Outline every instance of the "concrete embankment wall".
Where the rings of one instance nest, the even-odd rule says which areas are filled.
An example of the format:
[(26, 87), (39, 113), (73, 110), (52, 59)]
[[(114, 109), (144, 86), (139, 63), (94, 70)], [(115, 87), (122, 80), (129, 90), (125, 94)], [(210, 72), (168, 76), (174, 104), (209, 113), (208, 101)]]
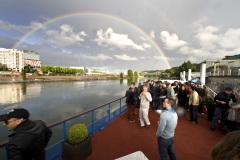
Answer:
[(211, 76), (213, 77), (208, 77), (209, 84), (208, 82), (208, 84), (210, 88), (214, 90), (214, 91), (218, 93), (224, 90), (225, 87), (229, 87), (233, 88), (233, 91), (236, 97), (236, 98), (240, 100), (240, 76)]
[(0, 76), (0, 83), (14, 83), (31, 82), (42, 82), (59, 81), (76, 81), (93, 80), (106, 80), (117, 79), (120, 77), (116, 75), (93, 75), (91, 76), (30, 76), (25, 79), (27, 80), (23, 80), (21, 76)]

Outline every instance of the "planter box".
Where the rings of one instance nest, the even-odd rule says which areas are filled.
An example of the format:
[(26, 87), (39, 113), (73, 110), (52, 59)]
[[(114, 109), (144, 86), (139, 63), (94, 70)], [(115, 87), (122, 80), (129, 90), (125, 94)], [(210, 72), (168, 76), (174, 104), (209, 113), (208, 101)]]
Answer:
[(72, 146), (74, 145), (70, 145), (66, 140), (64, 141), (63, 141), (62, 145), (63, 159), (66, 160), (82, 160), (86, 159), (90, 154), (91, 156), (92, 150), (92, 146), (91, 139), (89, 136), (85, 141), (78, 145)]

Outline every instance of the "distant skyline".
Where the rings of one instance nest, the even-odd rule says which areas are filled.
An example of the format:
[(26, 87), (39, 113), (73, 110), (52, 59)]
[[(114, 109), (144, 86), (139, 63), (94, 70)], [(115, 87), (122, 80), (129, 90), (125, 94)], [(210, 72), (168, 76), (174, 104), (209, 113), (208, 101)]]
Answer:
[(19, 50), (31, 50), (39, 53), (42, 65), (55, 65), (63, 67), (75, 66), (79, 67), (83, 66), (113, 72), (125, 72), (129, 69), (139, 72), (145, 70), (162, 70), (181, 65), (185, 61), (189, 60), (193, 63), (199, 63), (209, 58), (221, 59), (228, 55), (233, 55), (240, 54), (240, 23), (237, 19), (240, 15), (240, 1), (230, 0), (198, 0), (194, 1), (184, 0), (134, 0), (130, 1), (124, 0), (118, 1), (96, 0), (85, 1), (81, 0), (53, 0), (49, 1), (45, 0), (40, 1), (24, 0), (19, 1), (9, 0), (2, 0), (0, 3), (0, 48), (15, 48)]

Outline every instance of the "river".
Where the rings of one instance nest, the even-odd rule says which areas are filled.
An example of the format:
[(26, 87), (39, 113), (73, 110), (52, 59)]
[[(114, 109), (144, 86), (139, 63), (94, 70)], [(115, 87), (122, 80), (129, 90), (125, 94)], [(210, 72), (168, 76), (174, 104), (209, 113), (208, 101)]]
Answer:
[[(106, 103), (124, 96), (128, 86), (127, 80), (94, 80), (90, 81), (80, 81), (58, 82), (19, 83), (13, 84), (0, 84), (0, 114), (4, 114), (13, 108), (23, 107), (29, 110), (30, 114), (31, 114), (30, 119), (37, 120), (35, 119), (40, 119), (44, 121), (48, 124), (52, 124), (53, 123), (83, 112), (94, 107), (99, 106)], [(1, 135), (0, 138), (0, 142), (7, 140), (7, 136), (9, 133), (5, 127), (1, 125), (0, 130)]]

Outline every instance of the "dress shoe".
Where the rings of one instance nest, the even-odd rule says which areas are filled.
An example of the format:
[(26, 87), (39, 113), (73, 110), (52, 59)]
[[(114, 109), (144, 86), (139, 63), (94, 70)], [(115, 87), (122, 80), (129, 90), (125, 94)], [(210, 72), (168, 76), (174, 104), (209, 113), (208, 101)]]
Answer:
[(149, 128), (150, 126), (151, 125), (146, 125), (146, 128)]

